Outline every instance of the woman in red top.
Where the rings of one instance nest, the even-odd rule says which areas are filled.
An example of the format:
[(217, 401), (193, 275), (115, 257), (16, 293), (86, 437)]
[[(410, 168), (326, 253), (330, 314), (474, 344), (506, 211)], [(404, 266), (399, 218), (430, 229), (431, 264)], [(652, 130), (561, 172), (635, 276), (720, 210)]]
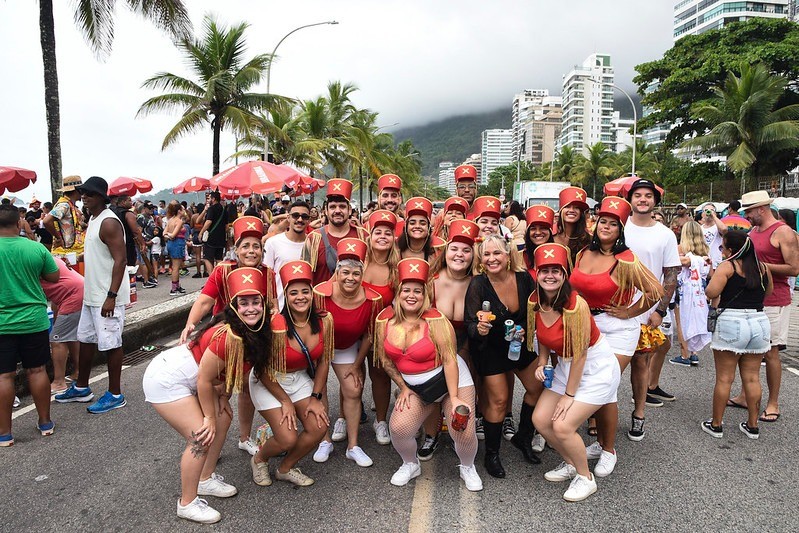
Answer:
[(591, 237), (586, 224), (586, 213), (589, 207), (587, 201), (587, 192), (580, 187), (568, 187), (559, 192), (559, 222), (560, 230), (554, 237), (554, 242), (561, 244), (570, 250), (571, 263), (573, 264), (577, 253), (590, 243)]
[(332, 441), (348, 441), (346, 457), (362, 467), (372, 466), (373, 462), (358, 445), (358, 431), (361, 414), (361, 401), (363, 389), (363, 364), (371, 345), (371, 335), (375, 318), (383, 307), (382, 298), (377, 292), (363, 286), (363, 262), (366, 256), (367, 244), (358, 238), (342, 238), (337, 245), (338, 260), (334, 276), (329, 280), (314, 287), (314, 299), (318, 309), (327, 311), (332, 315), (335, 326), (335, 353), (333, 361), (333, 369), (338, 379), (342, 396), (342, 403), (340, 411), (343, 415), (336, 420), (332, 434), (323, 440), (314, 456), (316, 462), (326, 462), (333, 448)]
[[(400, 390), (390, 422), (392, 444), (402, 458), (403, 464), (391, 478), (391, 485), (403, 486), (422, 473), (416, 454), (415, 435), (427, 417), (440, 408), (438, 402), (443, 402), (445, 412), (451, 421), (457, 406), (466, 406), (473, 414), (475, 394), (472, 379), (464, 361), (457, 356), (454, 330), (446, 317), (432, 307), (428, 278), (428, 263), (419, 259), (403, 259), (398, 266), (400, 285), (394, 305), (380, 313), (375, 326), (375, 357), (378, 364), (382, 365)], [(464, 430), (450, 430), (460, 462), (460, 475), (469, 491), (480, 491), (483, 486), (474, 464), (478, 444), (472, 415)]]
[(534, 255), (535, 250), (539, 245), (553, 242), (553, 228), (555, 212), (551, 207), (543, 204), (538, 204), (530, 207), (526, 210), (525, 215), (526, 221), (528, 225), (525, 235), (525, 242), (524, 255), (525, 265), (532, 278), (536, 278)]
[(143, 389), (146, 401), (185, 439), (186, 445), (181, 460), (181, 497), (176, 504), (178, 517), (202, 523), (216, 523), (222, 516), (198, 496), (231, 497), (238, 491), (214, 472), (232, 417), (229, 398), (232, 393), (241, 391), (252, 366), (264, 366), (266, 356), (262, 347), (270, 345), (271, 338), (264, 298), (266, 282), (260, 269), (242, 267), (230, 273), (226, 280), (226, 288), (232, 301), (202, 329), (193, 334), (189, 344), (179, 345), (158, 355), (148, 366), (143, 378)]
[(540, 352), (535, 376), (541, 381), (545, 381), (544, 366), (549, 364), (550, 350), (558, 355), (558, 361), (550, 387), (545, 389), (538, 400), (533, 415), (535, 427), (546, 439), (547, 443), (558, 451), (564, 460), (557, 468), (544, 474), (548, 481), (573, 481), (563, 497), (568, 501), (581, 501), (597, 491), (597, 485), (588, 467), (585, 447), (576, 429), (602, 405), (615, 402), (620, 377), (619, 366), (608, 343), (596, 327), (585, 300), (572, 290), (567, 279), (569, 260), (569, 249), (561, 245), (553, 243), (539, 246), (535, 253), (538, 286), (528, 300), (527, 320), (528, 348), (532, 347), (531, 334), (536, 333)]
[[(622, 373), (630, 362), (635, 352), (640, 333), (640, 324), (637, 317), (651, 308), (662, 297), (663, 289), (659, 282), (626, 245), (624, 238), (624, 225), (631, 211), (630, 203), (618, 197), (605, 197), (602, 202), (598, 214), (596, 229), (589, 246), (578, 254), (575, 266), (569, 280), (572, 288), (584, 298), (590, 309), (599, 330), (603, 333), (616, 356)], [(596, 416), (596, 428), (589, 427), (589, 434), (598, 435), (598, 440), (589, 446), (587, 452), (590, 459), (599, 459), (594, 471), (597, 476), (604, 477), (612, 473), (616, 463), (615, 438), (618, 425), (618, 405), (613, 402), (598, 410)], [(634, 300), (638, 290), (642, 297)]]
[(444, 244), (443, 240), (433, 235), (431, 225), (433, 206), (431, 201), (423, 197), (415, 197), (408, 200), (405, 205), (406, 218), (402, 235), (398, 238), (398, 247), (402, 258), (419, 258), (429, 262), (433, 261), (436, 255)]
[[(381, 295), (384, 309), (392, 304), (397, 281), (396, 279), (397, 265), (400, 259), (395, 237), (397, 218), (395, 214), (387, 210), (377, 210), (370, 215), (368, 220), (369, 238), (363, 277), (363, 286), (373, 290)], [(390, 379), (383, 369), (373, 364), (373, 356), (369, 355), (370, 362), (367, 366), (372, 386), (372, 396), (375, 406), (375, 420), (373, 426), (377, 442), (382, 445), (390, 444), (387, 416), (390, 401), (391, 385)]]
[[(286, 302), (282, 312), (271, 318), (272, 340), (269, 358), (261, 364), (255, 364), (249, 377), (251, 398), (255, 407), (270, 425), (274, 434), (251, 460), (254, 482), (262, 486), (271, 485), (268, 460), (286, 452), (275, 473), (276, 478), (301, 486), (309, 486), (315, 482), (294, 466), (315, 447), (325, 435), (329, 423), (325, 407), (322, 402), (329, 369), (329, 362), (333, 355), (333, 320), (329, 313), (318, 313), (313, 302), (312, 285), (313, 274), (309, 263), (302, 261), (290, 261), (279, 270)], [(298, 433), (297, 418), (302, 422), (304, 432)]]
[(469, 208), (469, 204), (463, 198), (457, 197), (451, 197), (445, 201), (443, 208), (437, 217), (434, 226), (433, 234), (443, 240), (449, 241), (450, 224), (455, 220), (464, 219)]

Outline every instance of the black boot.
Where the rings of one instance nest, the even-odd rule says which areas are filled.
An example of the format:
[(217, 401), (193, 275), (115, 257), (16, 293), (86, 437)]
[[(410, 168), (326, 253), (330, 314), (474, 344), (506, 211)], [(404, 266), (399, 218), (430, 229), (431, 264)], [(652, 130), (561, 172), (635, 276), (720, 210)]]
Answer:
[(537, 454), (534, 453), (531, 445), (534, 432), (534, 428), (532, 422), (533, 406), (523, 403), (521, 409), (519, 427), (515, 435), (511, 438), (510, 442), (521, 451), (524, 458), (529, 464), (540, 464), (541, 461)]
[(486, 448), (484, 465), (490, 476), (497, 478), (505, 478), (506, 473), (500, 461), (499, 454), (500, 445), (502, 438), (502, 422), (495, 423), (484, 421), (485, 442)]

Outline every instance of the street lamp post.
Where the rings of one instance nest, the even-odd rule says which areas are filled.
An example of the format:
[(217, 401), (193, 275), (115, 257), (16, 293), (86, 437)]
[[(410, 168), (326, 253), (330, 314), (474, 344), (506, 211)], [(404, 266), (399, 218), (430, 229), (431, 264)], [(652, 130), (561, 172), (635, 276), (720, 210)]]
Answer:
[(634, 102), (629, 94), (623, 89), (613, 83), (606, 83), (596, 79), (597, 78), (590, 78), (596, 83), (603, 83), (609, 85), (624, 94), (630, 102), (633, 112), (634, 117), (633, 132), (632, 157), (631, 174), (635, 176), (637, 130), (637, 113)]
[[(325, 25), (335, 25), (340, 24), (334, 20), (332, 21), (328, 21), (304, 25), (296, 28), (289, 32), (280, 39), (272, 51), (267, 69), (267, 81), (266, 94), (271, 95), (271, 67), (278, 49), (285, 39), (299, 30), (316, 26)], [(269, 135), (268, 130), (265, 131), (264, 150), (264, 160), (268, 162), (269, 146)]]

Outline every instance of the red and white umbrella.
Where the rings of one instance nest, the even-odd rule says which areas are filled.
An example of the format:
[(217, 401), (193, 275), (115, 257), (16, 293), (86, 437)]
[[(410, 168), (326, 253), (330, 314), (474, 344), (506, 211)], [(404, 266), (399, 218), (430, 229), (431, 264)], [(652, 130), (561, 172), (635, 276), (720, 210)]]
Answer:
[(178, 194), (208, 190), (210, 189), (210, 179), (199, 177), (193, 177), (182, 182), (173, 188), (173, 193)]
[(12, 192), (17, 192), (22, 190), (36, 181), (37, 176), (34, 171), (16, 167), (6, 166), (0, 166), (0, 195), (7, 191)]
[(150, 181), (142, 178), (128, 177), (120, 177), (110, 183), (108, 193), (109, 196), (114, 196), (125, 195), (132, 196), (138, 193), (145, 193), (151, 191), (153, 187)]
[(299, 182), (294, 186), (295, 190), (294, 197), (303, 194), (309, 194), (315, 192), (321, 188), (325, 186), (325, 181), (320, 179), (315, 178), (308, 176), (302, 176)]
[(229, 196), (247, 196), (251, 194), (269, 194), (281, 191), (284, 186), (294, 188), (304, 174), (290, 167), (283, 165), (276, 165), (263, 161), (248, 161), (222, 171), (210, 179), (210, 189), (218, 189), (221, 194)]
[[(604, 185), (603, 191), (606, 196), (615, 196), (626, 197), (631, 185), (640, 178), (640, 176), (634, 175), (626, 175), (609, 182)], [(655, 186), (662, 196), (665, 190), (656, 185)]]

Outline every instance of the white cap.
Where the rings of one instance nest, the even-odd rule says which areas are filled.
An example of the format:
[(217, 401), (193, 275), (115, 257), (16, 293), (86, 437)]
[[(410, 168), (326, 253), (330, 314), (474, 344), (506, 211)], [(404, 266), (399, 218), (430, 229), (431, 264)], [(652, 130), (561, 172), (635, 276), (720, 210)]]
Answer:
[(281, 199), (282, 202), (288, 202), (290, 201), (290, 197), (287, 195), (283, 195)]

